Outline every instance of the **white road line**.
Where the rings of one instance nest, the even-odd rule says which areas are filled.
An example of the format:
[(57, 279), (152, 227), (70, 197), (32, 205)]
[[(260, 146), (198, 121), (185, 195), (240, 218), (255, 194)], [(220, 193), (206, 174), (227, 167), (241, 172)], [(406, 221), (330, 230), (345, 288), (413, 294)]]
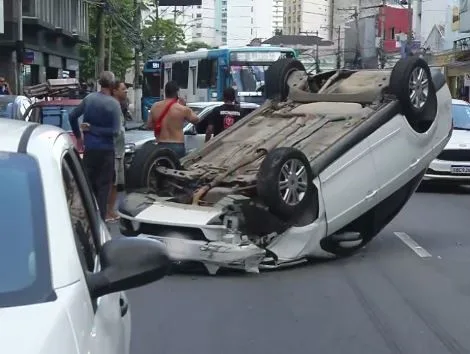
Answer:
[(425, 249), (418, 244), (407, 234), (403, 232), (394, 232), (395, 235), (406, 245), (412, 250), (419, 256), (422, 258), (428, 258), (433, 256)]

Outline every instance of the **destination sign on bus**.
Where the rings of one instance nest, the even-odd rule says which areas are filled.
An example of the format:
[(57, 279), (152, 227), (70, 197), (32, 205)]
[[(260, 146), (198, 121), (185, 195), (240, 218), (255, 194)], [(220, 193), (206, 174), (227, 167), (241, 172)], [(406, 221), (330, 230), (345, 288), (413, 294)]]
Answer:
[(245, 52), (234, 52), (230, 53), (230, 60), (233, 62), (273, 62), (279, 59), (289, 57), (293, 57), (293, 53), (289, 52), (269, 51), (249, 51)]
[(148, 62), (147, 65), (147, 69), (160, 69), (160, 67), (161, 63), (157, 61), (153, 62)]

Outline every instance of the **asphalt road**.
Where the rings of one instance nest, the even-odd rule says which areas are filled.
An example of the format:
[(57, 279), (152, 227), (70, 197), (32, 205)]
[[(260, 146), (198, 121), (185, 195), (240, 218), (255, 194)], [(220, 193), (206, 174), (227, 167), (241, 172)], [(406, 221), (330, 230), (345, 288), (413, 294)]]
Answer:
[(151, 285), (130, 292), (133, 327), (131, 354), (138, 354), (301, 354), (386, 354), (391, 353), (422, 354), (470, 353), (470, 189), (434, 188), (414, 195), (400, 215), (368, 246), (351, 258), (307, 265), (280, 271), (265, 272), (258, 275), (230, 273), (212, 277), (203, 273), (175, 274)]

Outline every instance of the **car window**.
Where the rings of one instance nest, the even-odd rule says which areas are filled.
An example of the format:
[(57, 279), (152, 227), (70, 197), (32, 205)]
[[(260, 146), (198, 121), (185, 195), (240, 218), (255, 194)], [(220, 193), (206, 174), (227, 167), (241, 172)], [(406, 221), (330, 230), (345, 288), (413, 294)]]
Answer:
[[(48, 106), (42, 106), (42, 124), (46, 124), (51, 125), (62, 128), (67, 131), (71, 131), (72, 129), (70, 125), (69, 119), (69, 115), (73, 110), (77, 106), (67, 106), (52, 105)], [(83, 116), (79, 116), (79, 125), (83, 120)]]
[(461, 130), (470, 130), (470, 105), (460, 105), (454, 104), (452, 105), (452, 109), (453, 123), (454, 129)]
[(78, 242), (79, 254), (86, 270), (90, 272), (94, 271), (97, 264), (97, 251), (96, 238), (93, 234), (93, 229), (92, 220), (86, 207), (85, 208), (84, 194), (81, 190), (77, 179), (72, 171), (70, 160), (64, 159), (63, 161), (62, 170), (63, 180), (69, 211), (71, 221), (75, 237)]
[(49, 301), (54, 294), (51, 281), (47, 228), (43, 189), (39, 167), (35, 159), (25, 154), (0, 152), (0, 194), (2, 201), (0, 205), (0, 266), (2, 270), (0, 278), (0, 307), (18, 306)]

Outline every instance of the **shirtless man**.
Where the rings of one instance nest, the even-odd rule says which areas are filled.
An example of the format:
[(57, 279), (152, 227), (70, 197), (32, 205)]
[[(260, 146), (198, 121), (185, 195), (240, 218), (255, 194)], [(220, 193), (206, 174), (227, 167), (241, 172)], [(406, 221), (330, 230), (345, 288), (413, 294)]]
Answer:
[(175, 81), (170, 81), (165, 86), (165, 100), (156, 103), (152, 106), (147, 124), (148, 128), (153, 130), (159, 147), (172, 149), (181, 159), (186, 154), (183, 131), (184, 121), (196, 124), (200, 121), (197, 116), (190, 108), (183, 105), (178, 97), (179, 87)]

